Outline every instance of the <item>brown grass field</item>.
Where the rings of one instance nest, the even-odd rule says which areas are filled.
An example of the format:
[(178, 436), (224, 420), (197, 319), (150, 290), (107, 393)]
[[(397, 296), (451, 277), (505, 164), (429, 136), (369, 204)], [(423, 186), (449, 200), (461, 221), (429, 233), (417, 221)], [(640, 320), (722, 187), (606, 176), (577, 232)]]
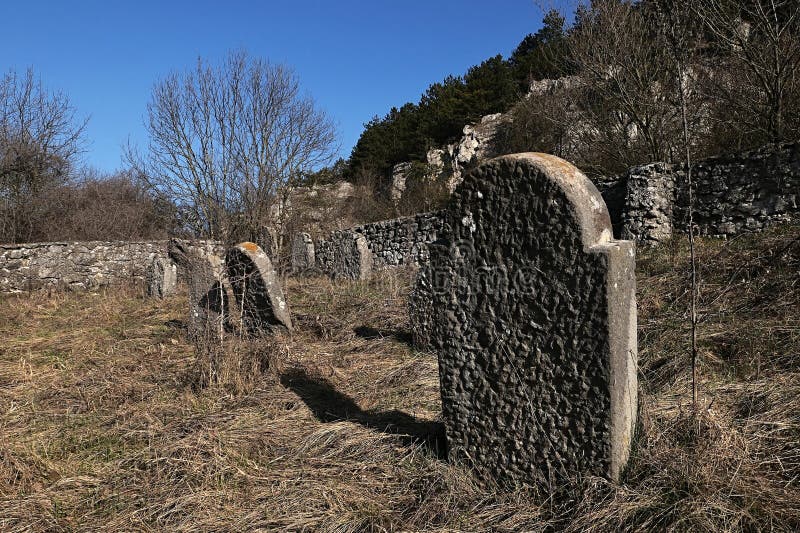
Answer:
[(396, 270), (366, 282), (333, 284), (325, 279), (289, 280), (286, 288), (298, 331), (264, 345), (271, 368), (257, 379), (229, 379), (222, 385), (197, 388), (194, 348), (184, 339), (185, 296), (158, 303), (135, 292), (110, 289), (95, 293), (4, 295), (0, 305), (0, 531), (641, 531), (795, 531), (800, 530), (800, 228), (788, 226), (760, 235), (698, 242), (701, 267), (701, 412), (690, 409), (687, 249), (684, 239), (639, 254), (638, 262), (641, 422), (630, 465), (620, 486), (592, 477), (548, 489), (491, 486), (474, 478), (468, 469), (442, 460), (436, 356), (411, 349), (405, 308), (411, 273)]

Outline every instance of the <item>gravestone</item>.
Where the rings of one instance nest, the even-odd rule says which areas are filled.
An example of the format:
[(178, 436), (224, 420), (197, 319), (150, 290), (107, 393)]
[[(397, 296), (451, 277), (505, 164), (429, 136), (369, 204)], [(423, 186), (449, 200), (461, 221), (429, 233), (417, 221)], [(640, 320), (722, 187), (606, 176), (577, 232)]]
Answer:
[(261, 247), (264, 252), (271, 260), (276, 258), (278, 254), (278, 246), (279, 240), (275, 230), (270, 226), (262, 226), (257, 242)]
[(225, 260), (228, 274), (236, 300), (237, 312), (240, 316), (242, 325), (249, 333), (254, 335), (271, 333), (278, 329), (292, 330), (292, 324), (289, 310), (278, 277), (268, 256), (257, 244), (250, 242), (243, 242), (228, 250)]
[(148, 265), (145, 273), (147, 293), (149, 297), (161, 299), (168, 297), (175, 293), (177, 282), (177, 265), (167, 258), (155, 256)]
[(310, 234), (303, 232), (296, 234), (293, 241), (291, 258), (292, 272), (296, 274), (305, 272), (315, 267), (315, 249), (313, 240)]
[(196, 341), (221, 339), (227, 326), (228, 307), (230, 302), (230, 290), (225, 273), (224, 264), (218, 254), (214, 244), (206, 242), (194, 242), (176, 239), (171, 239), (168, 246), (169, 257), (183, 273), (188, 285), (190, 313), (187, 328), (189, 337)]
[(579, 474), (603, 475), (616, 481), (628, 458), (637, 412), (635, 277), (633, 242), (612, 240), (609, 215), (597, 189), (574, 166), (552, 155), (528, 153), (500, 157), (486, 162), (469, 173), (453, 195), (444, 215), (444, 229), (438, 241), (430, 245), (430, 262), (421, 268), (410, 304), (412, 328), (418, 341), (438, 354), (444, 422), (451, 460), (469, 460), (482, 475), (506, 482), (545, 483)]

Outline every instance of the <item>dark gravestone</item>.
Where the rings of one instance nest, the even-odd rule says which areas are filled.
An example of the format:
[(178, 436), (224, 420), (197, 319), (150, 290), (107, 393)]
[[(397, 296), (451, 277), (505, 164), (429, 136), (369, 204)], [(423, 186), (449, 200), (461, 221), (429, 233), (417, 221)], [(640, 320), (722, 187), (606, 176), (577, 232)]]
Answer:
[(187, 327), (189, 337), (196, 341), (217, 339), (221, 340), (227, 325), (227, 311), (230, 300), (230, 290), (227, 284), (223, 261), (217, 254), (213, 244), (206, 242), (196, 242), (173, 239), (168, 244), (168, 257), (181, 269), (188, 286), (190, 312)]
[(592, 474), (617, 479), (628, 458), (637, 409), (634, 247), (631, 242), (611, 240), (610, 218), (598, 190), (574, 166), (552, 155), (527, 153), (492, 159), (470, 172), (454, 194), (446, 210), (443, 236), (430, 247), (431, 261), (422, 267), (410, 303), (412, 327), (418, 341), (438, 354), (444, 420), (451, 459), (470, 461), (484, 475), (507, 482), (545, 483), (579, 474)]
[(242, 325), (251, 334), (271, 333), (277, 329), (293, 330), (289, 309), (277, 275), (268, 256), (259, 246), (251, 242), (245, 242), (237, 245), (229, 250), (226, 255), (226, 266), (236, 300), (237, 312), (240, 316)]

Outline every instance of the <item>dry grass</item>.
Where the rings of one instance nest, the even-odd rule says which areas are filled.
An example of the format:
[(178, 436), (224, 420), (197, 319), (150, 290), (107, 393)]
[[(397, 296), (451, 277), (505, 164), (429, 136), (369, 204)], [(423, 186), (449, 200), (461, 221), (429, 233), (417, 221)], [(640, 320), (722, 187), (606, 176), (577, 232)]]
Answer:
[(294, 312), (297, 333), (270, 344), (271, 358), (282, 362), (251, 383), (194, 388), (195, 356), (183, 336), (184, 298), (158, 302), (122, 293), (0, 296), (0, 531), (167, 530), (171, 531), (306, 530), (343, 531), (700, 530), (800, 530), (800, 245), (796, 226), (730, 242), (700, 241), (703, 291), (701, 331), (703, 412), (694, 417), (689, 411), (686, 251), (683, 241), (642, 253), (639, 260), (642, 423), (631, 464), (620, 487), (590, 478), (545, 493), (530, 489), (504, 490), (479, 483), (464, 468), (442, 461), (436, 358), (410, 349), (405, 311), (409, 274), (399, 271), (369, 282), (334, 285), (323, 279), (290, 281), (286, 291)]

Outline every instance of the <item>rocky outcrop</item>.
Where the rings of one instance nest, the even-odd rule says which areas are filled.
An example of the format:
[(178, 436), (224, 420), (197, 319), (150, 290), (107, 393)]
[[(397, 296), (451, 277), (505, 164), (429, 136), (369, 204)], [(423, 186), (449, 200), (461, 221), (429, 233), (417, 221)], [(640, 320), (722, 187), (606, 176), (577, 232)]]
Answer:
[(400, 201), (404, 192), (405, 192), (408, 178), (413, 164), (409, 162), (395, 164), (392, 170), (392, 185), (390, 191), (390, 198), (395, 204)]
[[(443, 168), (449, 175), (448, 188), (451, 193), (463, 179), (464, 172), (472, 166), (482, 161), (498, 155), (493, 144), (493, 140), (501, 123), (509, 118), (500, 113), (483, 116), (478, 123), (464, 126), (462, 138), (457, 142), (446, 147), (443, 152), (446, 156), (446, 161), (450, 163), (450, 168)], [(437, 151), (430, 151), (427, 158), (429, 162), (444, 159)]]

